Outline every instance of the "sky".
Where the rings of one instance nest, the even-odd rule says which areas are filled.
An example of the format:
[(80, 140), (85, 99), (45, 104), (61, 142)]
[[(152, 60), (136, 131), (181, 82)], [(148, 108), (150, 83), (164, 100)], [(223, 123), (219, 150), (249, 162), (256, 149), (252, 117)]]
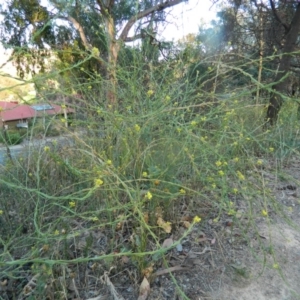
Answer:
[(213, 7), (211, 0), (188, 0), (190, 1), (179, 4), (172, 8), (168, 16), (167, 21), (171, 22), (165, 26), (162, 36), (169, 40), (177, 40), (190, 33), (198, 33), (199, 26), (205, 24), (209, 24), (212, 20), (216, 18), (216, 12), (217, 8), (215, 4)]

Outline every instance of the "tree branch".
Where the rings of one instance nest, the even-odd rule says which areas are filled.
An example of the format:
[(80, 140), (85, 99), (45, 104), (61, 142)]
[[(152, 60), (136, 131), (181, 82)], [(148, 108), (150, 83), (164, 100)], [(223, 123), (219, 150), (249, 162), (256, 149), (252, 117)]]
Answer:
[(145, 34), (141, 33), (139, 34), (138, 34), (134, 36), (130, 37), (126, 37), (124, 41), (125, 42), (132, 42), (138, 39), (140, 39), (144, 37), (144, 35)]
[(290, 29), (290, 27), (284, 23), (282, 21), (278, 15), (273, 1), (274, 0), (270, 0), (270, 3), (273, 14), (275, 18), (285, 29), (285, 30), (286, 35)]
[(184, 2), (184, 0), (168, 0), (164, 2), (156, 5), (145, 10), (140, 12), (134, 16), (130, 18), (122, 31), (120, 35), (119, 40), (123, 41), (125, 42), (127, 38), (129, 32), (135, 22), (149, 15), (154, 12), (161, 11), (169, 7), (175, 6), (176, 5), (182, 2)]
[(105, 6), (105, 5), (102, 0), (97, 0), (97, 2), (99, 6), (102, 13), (105, 12), (106, 7)]
[(81, 24), (74, 18), (70, 16), (66, 17), (60, 17), (67, 20), (71, 22), (76, 30), (78, 31), (81, 39), (84, 45), (87, 50), (91, 50), (92, 48), (92, 46), (88, 41), (83, 28)]

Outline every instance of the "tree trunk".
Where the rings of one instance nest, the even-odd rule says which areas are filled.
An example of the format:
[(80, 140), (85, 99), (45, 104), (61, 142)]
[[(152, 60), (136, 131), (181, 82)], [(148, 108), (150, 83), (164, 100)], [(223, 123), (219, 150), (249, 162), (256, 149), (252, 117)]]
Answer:
[(4, 125), (3, 129), (3, 133), (4, 137), (5, 145), (7, 153), (7, 155), (11, 162), (13, 162), (13, 160), (10, 149), (8, 145), (9, 141), (9, 137), (8, 136), (6, 125)]
[(118, 41), (116, 40), (115, 35), (115, 30), (114, 21), (113, 19), (110, 15), (107, 19), (107, 23), (108, 43), (108, 81), (109, 85), (107, 93), (108, 101), (109, 105), (113, 106), (111, 107), (116, 107), (117, 103), (117, 97), (116, 93), (117, 83), (117, 77), (116, 73), (117, 65), (118, 54), (120, 49), (120, 45)]
[[(133, 37), (128, 37), (130, 30), (136, 22), (156, 12), (175, 6), (184, 1), (185, 0), (172, 0), (160, 1), (151, 7), (137, 13), (128, 20), (118, 38), (116, 38), (115, 23), (111, 13), (115, 5), (115, 1), (108, 1), (96, 0), (101, 9), (101, 14), (105, 20), (107, 33), (108, 57), (107, 64), (107, 77), (109, 85), (107, 92), (107, 99), (108, 103), (112, 108), (117, 106), (118, 103), (117, 98), (117, 68), (116, 70), (118, 56), (121, 45), (126, 42), (130, 42), (143, 37), (142, 33), (134, 35)], [(70, 16), (66, 17), (59, 17), (70, 21), (78, 32), (83, 43), (86, 49), (93, 52), (93, 48), (85, 34), (83, 26), (74, 18)]]
[(285, 37), (285, 41), (282, 53), (283, 53), (282, 57), (280, 60), (279, 68), (279, 72), (277, 73), (275, 81), (279, 83), (273, 86), (274, 91), (271, 96), (267, 112), (267, 121), (272, 125), (276, 123), (279, 112), (283, 102), (283, 97), (278, 93), (283, 94), (286, 90), (288, 82), (288, 73), (290, 69), (290, 64), (292, 55), (291, 55), (295, 48), (296, 43), (300, 29), (300, 2), (297, 5), (296, 11), (294, 15), (288, 31)]
[(261, 5), (259, 8), (259, 61), (258, 76), (257, 81), (256, 100), (256, 105), (260, 104), (259, 103), (260, 89), (262, 75), (263, 65), (264, 46), (264, 42), (263, 21), (263, 13)]

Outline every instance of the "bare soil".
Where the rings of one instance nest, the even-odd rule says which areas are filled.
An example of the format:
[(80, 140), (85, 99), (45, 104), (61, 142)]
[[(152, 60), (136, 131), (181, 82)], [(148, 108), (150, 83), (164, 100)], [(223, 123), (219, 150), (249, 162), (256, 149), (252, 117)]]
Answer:
[[(225, 216), (216, 224), (209, 219), (193, 231), (183, 243), (186, 256), (181, 263), (182, 266), (187, 266), (189, 271), (173, 274), (177, 284), (189, 299), (194, 300), (206, 299), (217, 300), (291, 300), (300, 299), (300, 202), (299, 194), (300, 182), (300, 158), (293, 158), (282, 169), (283, 173), (289, 175), (289, 180), (280, 180), (279, 177), (266, 170), (262, 170), (266, 183), (266, 187), (271, 189), (275, 197), (281, 216), (272, 209), (276, 205), (271, 206), (268, 218), (262, 216), (255, 218), (248, 231), (244, 232), (247, 221), (247, 209), (243, 199), (237, 199), (236, 203), (240, 211), (245, 213), (245, 219), (242, 215), (235, 224), (231, 219)], [(169, 275), (164, 275), (155, 279), (151, 286), (151, 292), (148, 299), (184, 299)], [(175, 251), (173, 256), (179, 260), (180, 255)], [(272, 170), (271, 164), (267, 169)], [(206, 239), (201, 238), (205, 235)]]

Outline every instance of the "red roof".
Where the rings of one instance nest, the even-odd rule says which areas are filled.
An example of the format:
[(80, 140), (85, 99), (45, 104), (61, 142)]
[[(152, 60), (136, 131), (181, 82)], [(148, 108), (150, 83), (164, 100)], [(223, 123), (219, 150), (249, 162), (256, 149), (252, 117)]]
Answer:
[(35, 115), (35, 111), (29, 106), (25, 105), (20, 105), (14, 102), (10, 102), (0, 101), (1, 112), (0, 113), (2, 121), (10, 121), (24, 119), (31, 118)]
[[(15, 102), (0, 101), (0, 107), (2, 108), (0, 111), (0, 115), (3, 122), (7, 121), (11, 121), (18, 120), (34, 118), (39, 116), (43, 116), (44, 114), (51, 115), (64, 114), (64, 111), (61, 106), (54, 104), (36, 104), (31, 106), (19, 104)], [(66, 113), (73, 113), (76, 111), (70, 108), (66, 108)]]
[(0, 106), (2, 109), (3, 110), (14, 107), (18, 104), (14, 102), (12, 102), (0, 101)]

